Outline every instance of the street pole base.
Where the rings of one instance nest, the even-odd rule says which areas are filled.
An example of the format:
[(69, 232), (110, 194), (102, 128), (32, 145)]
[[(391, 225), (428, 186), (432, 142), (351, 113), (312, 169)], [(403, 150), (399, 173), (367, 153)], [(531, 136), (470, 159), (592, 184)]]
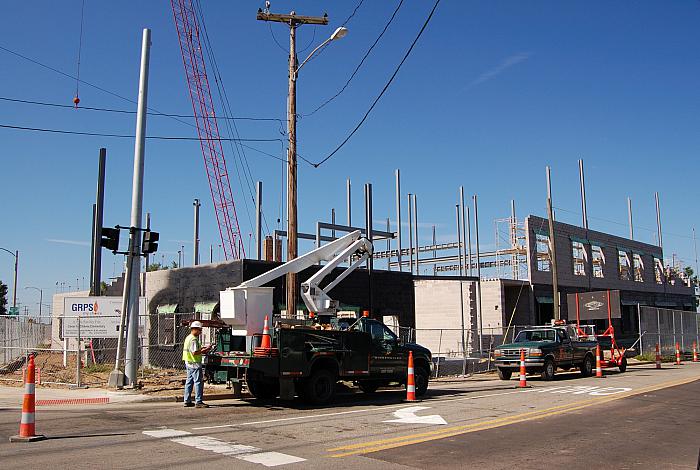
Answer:
[(108, 380), (108, 386), (116, 388), (123, 388), (125, 384), (126, 380), (125, 374), (119, 370), (113, 370), (110, 374)]
[(9, 437), (9, 441), (12, 442), (31, 442), (43, 440), (47, 439), (46, 436), (42, 435), (37, 435), (26, 437), (18, 435), (13, 436)]

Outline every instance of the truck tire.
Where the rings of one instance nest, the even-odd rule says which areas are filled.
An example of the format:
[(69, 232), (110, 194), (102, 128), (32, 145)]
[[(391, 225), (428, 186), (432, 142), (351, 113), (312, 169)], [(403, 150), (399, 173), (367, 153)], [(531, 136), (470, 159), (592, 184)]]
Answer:
[(424, 367), (416, 367), (414, 371), (415, 386), (416, 396), (423, 396), (427, 391), (429, 383), (430, 375), (429, 371)]
[(498, 368), (498, 373), (499, 379), (504, 380), (510, 380), (512, 375), (512, 370), (507, 369), (503, 368)]
[(586, 354), (583, 361), (580, 366), (580, 372), (583, 377), (590, 377), (593, 372), (593, 358), (591, 354)]
[(254, 398), (263, 400), (267, 400), (276, 398), (279, 394), (279, 382), (270, 382), (255, 380), (247, 380), (247, 386), (249, 391)]
[(376, 381), (367, 380), (365, 381), (361, 381), (357, 384), (362, 391), (363, 392), (367, 394), (372, 394), (376, 392), (380, 385), (380, 383)]
[(541, 375), (542, 379), (546, 381), (550, 381), (554, 379), (554, 377), (556, 370), (556, 366), (552, 358), (546, 358), (544, 364)]
[(320, 368), (322, 369), (316, 369), (308, 379), (306, 379), (303, 385), (303, 397), (306, 401), (316, 405), (325, 404), (331, 401), (334, 395), (337, 381), (337, 376), (327, 369)]
[(624, 373), (626, 371), (627, 367), (627, 361), (626, 357), (623, 356), (621, 362), (619, 366), (619, 369), (620, 373)]

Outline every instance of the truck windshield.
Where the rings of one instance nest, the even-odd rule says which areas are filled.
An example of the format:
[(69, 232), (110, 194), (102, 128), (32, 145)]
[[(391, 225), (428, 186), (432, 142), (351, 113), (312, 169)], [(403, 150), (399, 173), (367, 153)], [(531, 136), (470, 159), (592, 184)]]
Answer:
[(555, 331), (552, 329), (540, 329), (536, 330), (524, 330), (518, 333), (513, 343), (529, 342), (546, 341), (555, 341)]

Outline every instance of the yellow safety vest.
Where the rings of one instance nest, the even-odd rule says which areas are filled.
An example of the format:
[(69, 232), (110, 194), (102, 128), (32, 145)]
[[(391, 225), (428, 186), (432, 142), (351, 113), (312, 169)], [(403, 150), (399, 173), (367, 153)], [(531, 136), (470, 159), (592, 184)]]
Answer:
[(185, 339), (183, 347), (182, 359), (187, 363), (202, 363), (202, 355), (200, 354), (194, 355), (190, 350), (190, 348), (192, 341), (197, 341), (197, 349), (200, 349), (199, 342), (198, 338), (191, 334), (189, 334)]

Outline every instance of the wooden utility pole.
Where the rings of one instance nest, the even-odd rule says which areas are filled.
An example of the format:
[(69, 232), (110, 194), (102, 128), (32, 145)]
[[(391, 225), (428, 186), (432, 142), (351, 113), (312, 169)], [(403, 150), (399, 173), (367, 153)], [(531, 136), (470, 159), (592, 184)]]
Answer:
[[(287, 208), (287, 261), (295, 259), (298, 253), (297, 198), (297, 164), (296, 141), (296, 81), (298, 68), (296, 53), (296, 28), (304, 24), (327, 25), (329, 20), (326, 15), (319, 17), (304, 16), (298, 15), (293, 11), (289, 14), (275, 14), (259, 9), (257, 15), (257, 20), (285, 23), (290, 29), (289, 74), (288, 103), (287, 115), (289, 144), (288, 149)], [(296, 317), (296, 305), (298, 296), (297, 277), (296, 273), (288, 273), (286, 277), (286, 309), (288, 318)]]
[(553, 311), (555, 320), (560, 320), (560, 313), (557, 270), (555, 242), (554, 219), (552, 204), (551, 183), (550, 167), (546, 166), (547, 184), (547, 204), (549, 233), (549, 242), (551, 263), (553, 294)]

